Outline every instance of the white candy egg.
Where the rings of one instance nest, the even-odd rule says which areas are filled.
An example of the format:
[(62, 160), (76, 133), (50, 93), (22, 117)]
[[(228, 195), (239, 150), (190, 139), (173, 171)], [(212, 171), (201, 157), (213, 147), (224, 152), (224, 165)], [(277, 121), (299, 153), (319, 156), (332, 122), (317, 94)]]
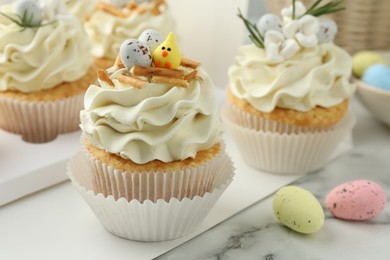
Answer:
[(263, 16), (262, 16), (258, 22), (258, 28), (261, 34), (264, 36), (266, 32), (272, 30), (279, 31), (281, 32), (282, 31), (283, 23), (281, 19), (277, 16), (273, 14), (267, 14)]
[[(295, 17), (298, 17), (302, 15), (306, 12), (306, 8), (304, 4), (300, 1), (296, 1), (295, 4)], [(281, 10), (281, 14), (283, 17), (284, 18), (288, 18), (287, 21), (290, 21), (294, 10), (293, 5), (289, 5), (291, 6), (286, 7)]]
[(35, 26), (40, 25), (42, 21), (41, 10), (37, 4), (32, 0), (18, 0), (15, 5), (15, 8), (16, 14), (20, 16), (20, 17), (24, 17), (25, 21), (30, 25)]
[(320, 20), (320, 28), (317, 34), (317, 36), (319, 43), (324, 43), (333, 41), (337, 32), (337, 25), (333, 20), (329, 19), (322, 19), (324, 20)]
[(146, 30), (139, 36), (139, 41), (144, 42), (147, 44), (152, 54), (154, 51), (164, 40), (160, 33), (154, 30), (150, 29)]
[(152, 56), (148, 46), (147, 47), (146, 43), (135, 39), (128, 39), (121, 44), (120, 49), (120, 55), (122, 62), (126, 67), (129, 71), (132, 67), (136, 65), (141, 66), (151, 66), (152, 62)]

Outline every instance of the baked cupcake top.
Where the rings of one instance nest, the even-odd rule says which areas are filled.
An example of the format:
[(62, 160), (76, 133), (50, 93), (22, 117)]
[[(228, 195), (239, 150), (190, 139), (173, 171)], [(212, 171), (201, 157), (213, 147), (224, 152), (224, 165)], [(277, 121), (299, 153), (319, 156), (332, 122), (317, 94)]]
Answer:
[(85, 75), (92, 63), (89, 51), (90, 45), (79, 21), (72, 15), (68, 13), (62, 1), (48, 1), (18, 0), (13, 5), (0, 5), (0, 91), (14, 90), (27, 93), (53, 88), (63, 82), (75, 81)]
[[(336, 23), (329, 19), (320, 19), (316, 17), (322, 14), (316, 6), (307, 10), (301, 2), (297, 1), (295, 7), (291, 6), (282, 10), (282, 19), (272, 14), (267, 14), (261, 17), (257, 25), (252, 24), (239, 14), (249, 30), (253, 44), (242, 46), (233, 66), (229, 69), (230, 89), (233, 95), (248, 102), (256, 109), (263, 112), (271, 112), (277, 107), (291, 109), (299, 111), (308, 111), (317, 106), (330, 107), (339, 104), (353, 95), (356, 87), (349, 82), (352, 64), (350, 55), (342, 49), (332, 43), (337, 31)], [(341, 10), (337, 3), (330, 2), (325, 9), (328, 13)]]
[(134, 162), (140, 164), (155, 160), (166, 162), (194, 158), (198, 151), (205, 150), (211, 147), (220, 141), (222, 133), (222, 126), (218, 115), (213, 83), (207, 74), (197, 62), (181, 57), (172, 33), (164, 42), (159, 33), (153, 30), (148, 30), (141, 35), (140, 40), (132, 39), (126, 40), (120, 47), (120, 56), (114, 66), (106, 70), (99, 70), (99, 77), (98, 84), (90, 86), (85, 96), (85, 108), (81, 113), (81, 128), (90, 142), (95, 146)]
[(137, 38), (141, 33), (147, 29), (153, 29), (159, 32), (166, 37), (170, 31), (174, 30), (174, 20), (164, 0), (146, 1), (110, 0), (98, 1), (96, 5), (97, 10), (93, 13), (85, 24), (86, 31), (93, 43), (92, 55), (97, 58), (106, 58), (115, 59), (120, 46), (123, 41), (129, 38)]

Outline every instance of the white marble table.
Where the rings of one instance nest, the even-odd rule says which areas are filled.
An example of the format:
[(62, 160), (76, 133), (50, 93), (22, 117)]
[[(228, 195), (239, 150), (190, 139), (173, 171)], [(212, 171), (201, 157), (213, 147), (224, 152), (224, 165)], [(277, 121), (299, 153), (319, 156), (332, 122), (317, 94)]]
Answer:
[(272, 196), (261, 201), (186, 243), (159, 257), (158, 260), (193, 259), (260, 259), (269, 260), (304, 259), (390, 259), (390, 135), (390, 129), (375, 121), (356, 100), (353, 104), (353, 110), (358, 116), (357, 124), (353, 131), (354, 147), (352, 151), (327, 165), (324, 169), (304, 177), (293, 183), (313, 192), (323, 206), (325, 197), (330, 190), (337, 185), (347, 181), (359, 179), (369, 179), (378, 183), (384, 188), (388, 198), (387, 206), (380, 216), (370, 221), (364, 222), (349, 222), (336, 219), (326, 211), (326, 220), (323, 229), (314, 235), (302, 235), (292, 231), (278, 224), (272, 212)]

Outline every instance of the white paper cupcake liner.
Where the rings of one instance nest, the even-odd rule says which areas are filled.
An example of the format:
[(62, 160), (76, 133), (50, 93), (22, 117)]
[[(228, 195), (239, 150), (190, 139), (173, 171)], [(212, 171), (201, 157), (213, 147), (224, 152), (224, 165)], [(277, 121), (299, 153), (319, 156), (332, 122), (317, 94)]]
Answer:
[(291, 129), (291, 134), (277, 132), (257, 130), (242, 126), (234, 121), (232, 112), (227, 105), (222, 111), (222, 118), (227, 128), (240, 152), (241, 155), (245, 162), (251, 166), (266, 172), (284, 175), (299, 175), (315, 171), (323, 167), (335, 151), (342, 140), (346, 137), (353, 127), (356, 121), (354, 116), (349, 112), (342, 121), (337, 125), (330, 129), (320, 131), (296, 133), (297, 129)]
[(92, 185), (91, 190), (97, 193), (101, 193), (105, 196), (111, 195), (116, 199), (123, 197), (129, 201), (135, 199), (141, 202), (148, 200), (155, 202), (159, 199), (163, 199), (167, 201), (174, 197), (180, 200), (184, 198), (192, 198), (195, 196), (202, 196), (207, 192), (211, 191), (225, 181), (227, 175), (231, 167), (229, 158), (224, 151), (224, 145), (221, 145), (221, 150), (215, 157), (203, 164), (196, 167), (189, 167), (174, 171), (170, 171), (158, 172), (154, 171), (132, 172), (125, 172), (97, 159), (84, 147), (83, 151), (90, 164), (92, 171)]
[(207, 192), (202, 196), (196, 196), (191, 199), (187, 198), (180, 199), (172, 198), (168, 202), (162, 199), (153, 202), (147, 199), (143, 203), (134, 199), (129, 202), (124, 198), (116, 199), (111, 195), (106, 197), (101, 193), (97, 194), (92, 191), (92, 170), (90, 165), (84, 154), (80, 153), (69, 161), (67, 173), (74, 185), (90, 207), (105, 228), (110, 232), (118, 236), (128, 239), (142, 241), (161, 241), (174, 239), (187, 235), (196, 229), (200, 224), (226, 188), (231, 182), (234, 174), (231, 160), (227, 156), (221, 161), (216, 173), (219, 180), (216, 184), (212, 192)]
[(56, 138), (59, 134), (71, 132), (75, 131), (79, 129), (79, 113), (83, 106), (84, 93), (64, 99), (47, 102), (30, 102), (0, 97), (0, 128), (16, 134), (20, 134), (25, 141), (33, 143), (39, 143), (51, 141)]

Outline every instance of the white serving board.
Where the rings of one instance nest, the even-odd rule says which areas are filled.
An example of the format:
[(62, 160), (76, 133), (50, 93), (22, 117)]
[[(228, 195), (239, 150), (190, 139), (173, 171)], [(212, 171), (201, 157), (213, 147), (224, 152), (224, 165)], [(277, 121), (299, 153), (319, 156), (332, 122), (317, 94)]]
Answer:
[(67, 179), (65, 172), (66, 164), (70, 157), (78, 151), (80, 146), (80, 131), (61, 135), (51, 142), (40, 144), (33, 144), (23, 141), (20, 136), (0, 130), (0, 206), (32, 193), (63, 181)]
[[(214, 226), (272, 193), (280, 187), (289, 183), (298, 178), (297, 176), (279, 176), (263, 173), (247, 166), (241, 159), (229, 137), (225, 136), (228, 154), (232, 157), (236, 168), (236, 174), (232, 183), (227, 189), (198, 229), (190, 235), (179, 239), (163, 242), (148, 243), (125, 240), (112, 235), (104, 229), (77, 191), (69, 182), (33, 195), (21, 200), (8, 204), (0, 209), (0, 229), (3, 233), (0, 237), (0, 244), (2, 248), (0, 252), (0, 259), (52, 259), (58, 257), (57, 252), (61, 252), (61, 259), (107, 259), (108, 254), (110, 259), (151, 259), (168, 251)], [(49, 173), (62, 177), (65, 173), (62, 163), (58, 163), (57, 167), (53, 167)], [(31, 172), (22, 178), (31, 184), (38, 173)], [(19, 181), (15, 181), (12, 189), (18, 190), (22, 187), (16, 186)], [(64, 142), (56, 142), (56, 148), (63, 146)], [(21, 250), (15, 250), (15, 241)], [(40, 182), (45, 174), (41, 174)], [(25, 189), (26, 185), (21, 188)]]
[[(185, 237), (170, 241), (149, 243), (132, 241), (119, 238), (104, 230), (104, 229), (77, 191), (69, 182), (33, 195), (0, 208), (0, 229), (3, 233), (0, 237), (0, 259), (96, 259), (152, 259), (174, 248), (198, 235), (271, 194), (281, 187), (299, 178), (299, 176), (281, 176), (268, 174), (254, 169), (246, 165), (242, 160), (232, 140), (226, 134), (225, 138), (227, 150), (236, 167), (236, 174), (232, 183), (223, 194), (201, 225), (196, 231)], [(69, 147), (71, 142), (78, 147), (78, 137), (76, 132), (73, 137), (65, 137), (54, 144), (56, 150), (64, 146)], [(55, 176), (65, 176), (65, 171), (62, 161), (49, 172)], [(31, 184), (38, 173), (31, 173), (20, 179)], [(338, 155), (350, 147), (350, 140), (346, 140), (342, 148), (338, 150)], [(17, 181), (12, 189), (18, 190)], [(35, 157), (41, 159), (42, 154)], [(2, 191), (4, 184), (0, 189)]]

